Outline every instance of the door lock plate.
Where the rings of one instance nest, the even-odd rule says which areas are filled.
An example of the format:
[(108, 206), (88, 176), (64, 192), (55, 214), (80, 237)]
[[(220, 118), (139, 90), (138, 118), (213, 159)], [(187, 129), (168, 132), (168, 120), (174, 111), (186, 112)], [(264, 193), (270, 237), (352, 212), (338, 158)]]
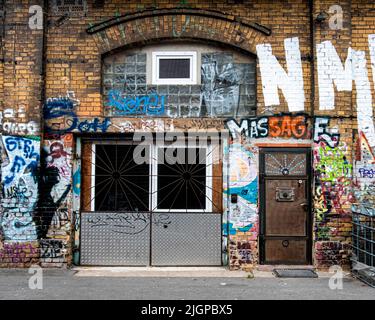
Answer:
[(295, 195), (294, 188), (276, 188), (276, 201), (281, 202), (291, 202), (295, 201)]

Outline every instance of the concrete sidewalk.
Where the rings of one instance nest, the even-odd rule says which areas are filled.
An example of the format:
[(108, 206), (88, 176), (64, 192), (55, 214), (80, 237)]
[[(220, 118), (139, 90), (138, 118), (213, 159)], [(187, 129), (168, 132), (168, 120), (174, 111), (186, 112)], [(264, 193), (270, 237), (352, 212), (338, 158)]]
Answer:
[[(269, 272), (255, 273), (253, 278), (248, 278), (246, 273), (221, 270), (211, 270), (198, 268), (193, 270), (153, 270), (146, 272), (142, 270), (128, 270), (128, 268), (115, 268), (111, 270), (104, 268), (78, 268), (78, 270), (43, 270), (43, 290), (30, 290), (29, 285), (29, 280), (32, 275), (26, 270), (12, 270), (0, 269), (0, 299), (58, 299), (69, 300), (92, 299), (157, 300), (233, 300), (284, 299), (291, 300), (295, 299), (312, 300), (330, 300), (341, 299), (346, 300), (375, 299), (375, 289), (368, 286), (349, 276), (344, 277), (342, 290), (330, 290), (329, 285), (329, 279), (327, 274), (323, 274), (317, 279), (284, 279), (276, 278)], [(178, 277), (172, 276), (179, 273)]]
[[(275, 276), (272, 272), (273, 268), (265, 268), (255, 269), (251, 272), (239, 271), (231, 271), (227, 268), (223, 267), (75, 267), (71, 270), (75, 272), (75, 277), (139, 277), (141, 278), (146, 277), (151, 278), (168, 277), (187, 278), (185, 277), (198, 278), (275, 278)], [(322, 278), (332, 277), (332, 273), (326, 272), (317, 272), (318, 276)], [(297, 268), (292, 266), (276, 266), (280, 268)], [(349, 277), (351, 273), (344, 272), (344, 277)]]
[(214, 277), (218, 278), (223, 277), (243, 278), (247, 277), (249, 273), (242, 271), (230, 271), (226, 268), (220, 267), (76, 267), (71, 270), (76, 272), (75, 276), (80, 277), (157, 277), (182, 277), (180, 278), (190, 277), (194, 278), (199, 277)]

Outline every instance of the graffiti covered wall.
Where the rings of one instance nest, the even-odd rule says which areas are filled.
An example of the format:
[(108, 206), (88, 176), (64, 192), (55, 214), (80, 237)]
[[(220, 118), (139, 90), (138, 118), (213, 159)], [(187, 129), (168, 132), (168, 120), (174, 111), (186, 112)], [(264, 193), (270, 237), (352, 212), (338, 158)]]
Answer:
[(40, 140), (38, 136), (33, 139), (13, 136), (2, 136), (3, 151), (2, 174), (2, 180), (3, 192), (2, 203), (3, 215), (1, 221), (4, 239), (7, 240), (20, 241), (37, 240), (37, 229), (32, 214), (36, 206), (39, 197), (38, 190), (38, 171), (40, 155)]
[[(175, 5), (155, 0), (151, 9), (149, 3), (109, 0), (100, 8), (91, 3), (83, 8), (49, 8), (48, 19), (51, 23), (47, 39), (46, 52), (42, 52), (43, 29), (31, 29), (26, 22), (14, 27), (14, 21), (29, 21), (29, 5), (15, 1), (7, 3), (2, 35), (4, 59), (0, 60), (0, 82), (1, 178), (2, 190), (0, 218), (0, 266), (20, 266), (36, 262), (47, 266), (70, 263), (72, 254), (72, 235), (75, 230), (75, 242), (79, 244), (79, 218), (73, 220), (72, 202), (80, 203), (80, 165), (73, 160), (75, 135), (119, 134), (138, 131), (148, 132), (230, 130), (231, 140), (225, 151), (228, 159), (223, 189), (224, 209), (227, 213), (224, 230), (227, 241), (224, 251), (229, 250), (229, 264), (234, 268), (245, 268), (258, 263), (259, 207), (259, 143), (291, 145), (310, 144), (313, 154), (313, 175), (314, 264), (320, 268), (335, 264), (348, 265), (350, 256), (351, 211), (374, 216), (375, 139), (374, 118), (375, 80), (375, 4), (370, 1), (341, 1), (345, 29), (332, 29), (329, 24), (332, 17), (315, 26), (313, 49), (309, 27), (310, 12), (307, 1), (246, 1), (235, 5), (218, 1), (185, 2)], [(150, 85), (148, 70), (151, 58), (142, 51), (147, 46), (167, 40), (176, 46), (193, 42), (197, 47), (210, 46), (210, 51), (200, 52), (199, 82), (194, 85)], [(315, 15), (320, 11), (329, 12), (332, 1), (314, 0)], [(248, 60), (239, 61), (237, 52), (246, 53)], [(235, 193), (239, 198), (232, 202)]]
[(38, 236), (40, 240), (41, 260), (46, 263), (56, 264), (66, 262), (69, 258), (66, 257), (70, 244), (70, 240), (72, 225), (72, 160), (73, 138), (72, 134), (68, 134), (44, 140), (42, 152), (40, 190), (43, 195), (40, 199), (38, 205), (38, 210), (36, 214), (40, 224), (38, 231)]
[[(260, 201), (259, 147), (266, 143), (275, 146), (292, 144), (297, 145), (302, 145), (309, 143), (311, 128), (306, 114), (300, 114), (280, 113), (273, 116), (262, 116), (251, 118), (242, 118), (239, 122), (235, 119), (228, 119), (224, 125), (228, 128), (231, 142), (228, 147), (228, 164), (227, 183), (224, 187), (224, 195), (227, 195), (227, 203), (228, 221), (225, 229), (229, 236), (229, 245), (230, 265), (231, 269), (248, 269), (259, 263), (260, 211)], [(235, 199), (231, 201), (234, 194)]]
[[(224, 195), (228, 200), (224, 209), (228, 214), (228, 220), (224, 227), (224, 235), (229, 238), (229, 244), (230, 264), (232, 268), (238, 268), (244, 265), (255, 264), (257, 260), (257, 242), (259, 221), (258, 216), (258, 149), (250, 147), (237, 142), (228, 145), (226, 152), (229, 160), (227, 182), (224, 186)], [(236, 201), (230, 199), (235, 195)]]
[[(229, 52), (209, 52), (215, 49), (202, 45), (192, 44), (188, 50), (196, 49), (199, 53), (199, 59), (201, 63), (197, 84), (191, 85), (156, 85), (152, 83), (149, 69), (152, 62), (151, 53), (153, 46), (147, 47), (133, 53), (110, 55), (104, 59), (103, 81), (104, 97), (107, 115), (116, 117), (120, 116), (131, 117), (138, 116), (182, 118), (208, 117), (212, 118), (221, 117), (234, 117), (247, 116), (255, 113), (256, 105), (256, 65), (253, 57), (246, 57), (245, 61), (238, 62), (233, 53)], [(185, 47), (178, 47), (179, 52)]]
[(10, 266), (21, 266), (36, 261), (39, 256), (39, 249), (37, 231), (38, 226), (34, 219), (34, 215), (39, 197), (39, 189), (38, 185), (39, 173), (40, 147), (40, 137), (32, 137), (2, 136), (2, 154), (1, 177), (2, 189), (1, 206), (0, 225), (2, 242), (0, 248), (0, 264), (4, 264)]

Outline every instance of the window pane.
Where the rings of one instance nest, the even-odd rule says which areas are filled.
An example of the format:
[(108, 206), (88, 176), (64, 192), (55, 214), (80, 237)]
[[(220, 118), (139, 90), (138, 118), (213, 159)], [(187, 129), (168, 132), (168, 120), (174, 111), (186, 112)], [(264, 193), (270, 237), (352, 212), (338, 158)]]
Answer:
[(191, 60), (189, 59), (166, 59), (160, 58), (159, 61), (159, 78), (162, 79), (189, 79), (190, 77), (190, 66)]
[[(168, 154), (164, 154), (166, 149), (158, 149), (158, 170), (157, 197), (158, 209), (166, 210), (175, 209), (199, 209), (201, 210), (206, 208), (206, 149), (182, 148), (175, 148), (174, 157), (180, 152), (185, 155), (185, 161), (179, 162), (175, 164), (169, 164), (167, 161)], [(190, 155), (190, 159), (195, 159), (196, 164), (187, 161), (189, 158), (188, 153), (192, 152), (193, 156)], [(165, 160), (163, 165), (161, 162), (165, 155)]]
[(96, 145), (95, 172), (95, 211), (149, 211), (149, 164), (137, 165), (133, 159), (133, 153), (136, 145)]

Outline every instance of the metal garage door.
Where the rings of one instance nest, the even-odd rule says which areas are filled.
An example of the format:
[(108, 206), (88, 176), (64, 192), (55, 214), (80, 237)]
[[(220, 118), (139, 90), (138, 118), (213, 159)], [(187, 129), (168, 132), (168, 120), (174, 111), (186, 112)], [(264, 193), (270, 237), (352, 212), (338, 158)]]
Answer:
[[(223, 193), (215, 189), (222, 184), (222, 177), (216, 172), (221, 172), (221, 168), (210, 162), (210, 150), (199, 148), (194, 149), (197, 159), (200, 152), (204, 154), (203, 160), (198, 161), (194, 164), (171, 164), (155, 161), (166, 152), (164, 147), (149, 145), (151, 158), (150, 163), (138, 164), (134, 161), (134, 155), (137, 150), (133, 143), (125, 143), (117, 140), (113, 142), (92, 142), (83, 147), (82, 164), (86, 163), (86, 169), (83, 168), (82, 183), (84, 189), (82, 202), (80, 242), (80, 265), (137, 266), (221, 266), (221, 241), (222, 229), (221, 198), (217, 195)], [(181, 147), (182, 152), (189, 152)]]

